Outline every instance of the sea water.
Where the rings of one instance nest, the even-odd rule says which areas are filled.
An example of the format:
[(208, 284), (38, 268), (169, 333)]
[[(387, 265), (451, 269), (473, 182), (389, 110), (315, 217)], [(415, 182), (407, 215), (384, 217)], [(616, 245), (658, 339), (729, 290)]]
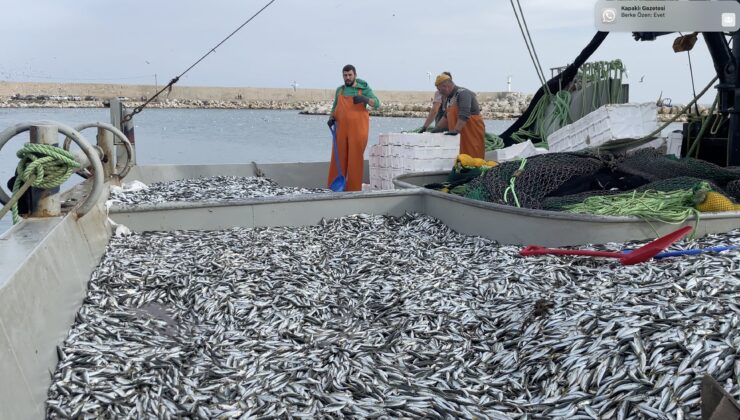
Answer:
[[(331, 135), (326, 122), (329, 117), (322, 115), (303, 115), (294, 110), (232, 110), (210, 109), (146, 109), (134, 117), (137, 160), (139, 164), (200, 164), (247, 163), (253, 161), (261, 163), (328, 161), (331, 153)], [(50, 108), (0, 109), (0, 131), (20, 122), (44, 120), (56, 121), (72, 127), (89, 122), (110, 122), (110, 110), (102, 108), (66, 109)], [(371, 117), (369, 139), (369, 144), (377, 143), (379, 134), (412, 130), (422, 126), (423, 118)], [(13, 175), (18, 159), (14, 154), (30, 139), (27, 132), (16, 136), (0, 150), (0, 184), (7, 193), (7, 180)], [(513, 121), (488, 120), (486, 124), (487, 132), (502, 133)], [(88, 141), (95, 143), (96, 129), (92, 128), (81, 132)], [(0, 232), (6, 231), (11, 225), (9, 214), (0, 220)], [(80, 177), (74, 176), (63, 186), (64, 190), (81, 181)]]

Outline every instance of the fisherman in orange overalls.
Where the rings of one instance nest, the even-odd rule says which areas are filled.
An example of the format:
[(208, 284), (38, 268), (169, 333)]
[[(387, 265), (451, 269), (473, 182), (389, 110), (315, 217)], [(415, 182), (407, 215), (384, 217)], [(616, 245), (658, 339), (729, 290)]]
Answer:
[[(336, 124), (336, 136), (338, 152), (343, 175), (346, 177), (346, 184), (345, 191), (358, 191), (362, 190), (364, 156), (364, 152), (368, 141), (369, 121), (368, 105), (375, 109), (380, 108), (380, 102), (368, 85), (366, 81), (356, 78), (356, 68), (352, 65), (346, 65), (342, 70), (344, 84), (336, 89), (334, 101), (328, 124), (330, 128)], [(329, 167), (328, 186), (338, 175), (335, 161), (336, 155), (333, 149)]]
[(460, 134), (459, 154), (466, 154), (474, 158), (484, 158), (485, 152), (485, 127), (484, 122), (480, 114), (481, 110), (475, 94), (469, 90), (455, 85), (449, 76), (443, 73), (436, 78), (435, 85), (442, 95), (446, 97), (445, 114), (436, 126), (449, 128), (446, 134), (451, 135)]

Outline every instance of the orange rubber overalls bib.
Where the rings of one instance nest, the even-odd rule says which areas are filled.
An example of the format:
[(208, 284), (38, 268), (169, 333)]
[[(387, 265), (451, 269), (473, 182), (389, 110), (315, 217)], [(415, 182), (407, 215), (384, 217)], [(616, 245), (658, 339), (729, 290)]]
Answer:
[[(353, 96), (344, 96), (344, 87), (342, 87), (334, 114), (337, 123), (336, 130), (336, 136), (338, 152), (340, 159), (340, 164), (343, 173), (346, 178), (346, 186), (345, 191), (361, 191), (364, 171), (364, 152), (368, 141), (369, 123), (369, 113), (363, 103), (353, 104)], [(330, 165), (327, 185), (331, 185), (332, 181), (338, 176), (335, 161), (337, 151), (333, 150)], [(362, 90), (358, 88), (358, 95), (362, 95)]]
[[(466, 154), (474, 158), (484, 158), (485, 152), (485, 126), (481, 115), (471, 115), (460, 132), (460, 154)], [(446, 112), (449, 130), (453, 129), (456, 125), (458, 121), (458, 114), (459, 108), (457, 103), (448, 105)]]

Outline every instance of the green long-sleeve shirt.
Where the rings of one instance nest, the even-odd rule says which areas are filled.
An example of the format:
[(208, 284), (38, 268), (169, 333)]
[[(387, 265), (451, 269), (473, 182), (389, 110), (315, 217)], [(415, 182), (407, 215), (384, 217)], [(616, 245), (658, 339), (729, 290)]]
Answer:
[(366, 81), (360, 79), (356, 79), (355, 86), (350, 87), (340, 86), (336, 89), (335, 94), (333, 105), (331, 110), (332, 114), (336, 108), (339, 95), (343, 88), (344, 90), (343, 96), (355, 96), (359, 94), (359, 90), (362, 89), (362, 95), (369, 98), (373, 99), (375, 103), (372, 109), (378, 109), (380, 106), (380, 101), (375, 95), (373, 91), (369, 86)]

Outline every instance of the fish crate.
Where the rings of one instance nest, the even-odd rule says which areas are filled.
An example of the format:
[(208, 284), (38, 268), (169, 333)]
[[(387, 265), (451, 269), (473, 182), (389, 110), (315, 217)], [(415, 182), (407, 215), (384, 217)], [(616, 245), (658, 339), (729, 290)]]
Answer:
[(657, 106), (653, 103), (645, 103), (641, 104), (615, 104), (603, 106), (580, 119), (554, 132), (547, 137), (549, 152), (560, 152), (575, 151), (598, 146), (610, 141), (623, 138), (638, 138), (653, 132), (657, 127)]
[(380, 135), (378, 144), (371, 146), (369, 151), (370, 177), (370, 188), (374, 190), (383, 189), (393, 189), (393, 178), (408, 173), (447, 170), (451, 170), (459, 152), (459, 137), (453, 137), (438, 133), (388, 133)]

